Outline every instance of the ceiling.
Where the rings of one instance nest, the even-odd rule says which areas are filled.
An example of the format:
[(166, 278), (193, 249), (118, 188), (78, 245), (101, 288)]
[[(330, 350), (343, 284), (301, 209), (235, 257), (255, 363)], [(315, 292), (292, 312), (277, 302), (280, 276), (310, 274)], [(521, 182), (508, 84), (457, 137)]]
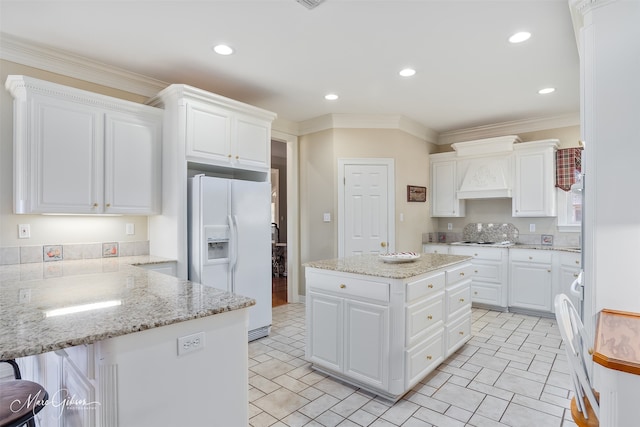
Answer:
[[(168, 83), (185, 83), (278, 113), (278, 118), (298, 123), (328, 114), (401, 115), (439, 133), (493, 124), (579, 114), (579, 58), (567, 0), (440, 0), (326, 0), (311, 11), (294, 0), (106, 1), (0, 0), (0, 32), (36, 44), (42, 44)], [(235, 48), (235, 54), (223, 57), (212, 52), (212, 46), (223, 41)], [(524, 30), (533, 33), (528, 41), (516, 45), (506, 41), (511, 34)], [(407, 66), (418, 71), (412, 78), (400, 77), (398, 71)], [(538, 95), (538, 89), (551, 86), (557, 89), (550, 95)], [(337, 101), (326, 101), (323, 96), (330, 92), (340, 95)]]

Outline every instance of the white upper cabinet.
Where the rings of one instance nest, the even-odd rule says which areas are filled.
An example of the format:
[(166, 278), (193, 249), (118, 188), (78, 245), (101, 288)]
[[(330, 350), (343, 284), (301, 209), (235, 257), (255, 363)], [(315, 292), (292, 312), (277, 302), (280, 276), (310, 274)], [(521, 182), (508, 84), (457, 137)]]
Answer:
[(230, 145), (231, 125), (231, 119), (229, 111), (201, 102), (190, 100), (186, 105), (186, 154), (188, 158), (201, 159), (206, 159), (214, 162), (227, 163), (231, 161), (231, 149)]
[(558, 145), (558, 140), (545, 140), (518, 144), (514, 145), (515, 178), (512, 207), (512, 217), (552, 217), (557, 215), (555, 184), (555, 155)]
[[(171, 145), (178, 148), (178, 156), (183, 143), (186, 162), (228, 169), (268, 172), (270, 168), (271, 124), (275, 118), (275, 114), (249, 105), (186, 85), (171, 85), (160, 93), (150, 101), (151, 105), (164, 107), (166, 111), (166, 118), (169, 122), (168, 128), (184, 126), (184, 133), (179, 129), (178, 140), (171, 141)], [(181, 135), (185, 135), (184, 142)]]
[(160, 204), (161, 180), (161, 135), (162, 129), (161, 116), (157, 115), (150, 116), (119, 113), (107, 113), (106, 118), (104, 174), (104, 213), (139, 214), (159, 213), (161, 209)]
[(430, 194), (431, 216), (436, 217), (464, 217), (465, 213), (465, 201), (458, 199), (456, 194), (458, 189), (457, 163), (454, 157), (448, 153), (443, 154), (430, 155), (431, 180), (431, 190)]
[(162, 110), (23, 76), (9, 76), (5, 85), (15, 98), (14, 121), (14, 213), (107, 214), (154, 214), (160, 211), (161, 179), (160, 175), (161, 149)]

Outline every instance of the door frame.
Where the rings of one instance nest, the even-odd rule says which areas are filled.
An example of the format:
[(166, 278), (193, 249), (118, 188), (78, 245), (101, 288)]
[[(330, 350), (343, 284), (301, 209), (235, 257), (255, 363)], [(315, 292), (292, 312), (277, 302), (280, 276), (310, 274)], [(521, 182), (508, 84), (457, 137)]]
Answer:
[(299, 194), (299, 144), (298, 137), (294, 135), (272, 129), (270, 139), (286, 143), (286, 156), (287, 172), (286, 176), (287, 190), (287, 254), (286, 258), (287, 266), (287, 303), (296, 303), (300, 302), (300, 297), (299, 293), (301, 272), (303, 268), (300, 264), (300, 243)]
[(388, 229), (388, 248), (389, 252), (395, 252), (395, 179), (394, 158), (338, 158), (338, 179), (337, 183), (338, 187), (338, 213), (337, 217), (338, 227), (338, 258), (344, 258), (344, 243), (345, 205), (344, 201), (345, 191), (345, 177), (344, 170), (346, 165), (366, 165), (387, 166), (387, 207)]

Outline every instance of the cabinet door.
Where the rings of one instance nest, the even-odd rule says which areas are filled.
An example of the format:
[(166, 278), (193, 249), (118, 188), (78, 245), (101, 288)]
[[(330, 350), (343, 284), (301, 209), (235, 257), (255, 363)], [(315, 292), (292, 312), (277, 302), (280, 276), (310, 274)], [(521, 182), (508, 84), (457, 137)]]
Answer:
[(510, 306), (551, 312), (552, 285), (551, 264), (512, 262), (510, 272)]
[(92, 427), (96, 425), (96, 409), (99, 404), (96, 400), (96, 393), (95, 386), (79, 370), (68, 357), (62, 357), (63, 368), (62, 383), (60, 400), (64, 399), (65, 403), (63, 410), (64, 427)]
[(308, 360), (321, 366), (340, 372), (342, 371), (343, 359), (342, 360), (343, 348), (343, 330), (344, 326), (343, 317), (343, 299), (313, 292), (309, 292), (309, 300), (307, 310), (307, 331), (308, 337), (307, 341), (306, 356)]
[(352, 300), (345, 300), (345, 350), (344, 373), (360, 381), (382, 388), (386, 388), (388, 381), (388, 365), (389, 343), (388, 336), (389, 308), (385, 306), (370, 304)]
[(542, 151), (520, 152), (515, 155), (515, 186), (513, 196), (513, 217), (537, 217), (556, 216), (556, 207), (554, 185), (554, 151), (549, 148)]
[(431, 162), (431, 215), (435, 217), (463, 217), (465, 214), (465, 206), (463, 200), (458, 200), (456, 194), (457, 188), (456, 165), (456, 161), (444, 161), (440, 162)]
[(148, 214), (159, 213), (160, 209), (161, 175), (161, 116), (153, 116), (113, 113), (108, 113), (105, 120), (106, 124), (105, 135), (105, 186), (104, 213), (141, 214)]
[(247, 116), (238, 115), (235, 121), (235, 133), (232, 139), (233, 160), (236, 167), (265, 170), (270, 168), (270, 151), (271, 146), (270, 137), (271, 128), (270, 123)]
[[(25, 194), (26, 202), (17, 202), (16, 211), (22, 213), (75, 213), (84, 214), (95, 213), (100, 207), (103, 197), (102, 181), (103, 171), (103, 116), (101, 112), (86, 105), (43, 96), (33, 96), (31, 130), (32, 134), (31, 159), (31, 171), (23, 170), (18, 173), (29, 174), (32, 181)], [(28, 203), (28, 208), (22, 211), (19, 204)]]
[(221, 164), (230, 166), (232, 154), (230, 145), (231, 137), (231, 119), (230, 114), (227, 110), (195, 101), (189, 101), (186, 106), (186, 155), (188, 160), (193, 160), (208, 163)]

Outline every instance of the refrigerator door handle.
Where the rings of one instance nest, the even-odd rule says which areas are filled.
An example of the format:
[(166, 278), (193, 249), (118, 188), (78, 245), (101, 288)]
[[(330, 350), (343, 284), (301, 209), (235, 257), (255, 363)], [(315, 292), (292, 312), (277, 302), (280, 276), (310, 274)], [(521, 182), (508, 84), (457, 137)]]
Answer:
[(582, 293), (581, 289), (582, 285), (582, 276), (583, 272), (581, 270), (577, 278), (573, 281), (570, 287), (570, 293), (582, 299)]
[(231, 237), (229, 273), (230, 275), (231, 284), (230, 288), (231, 292), (235, 292), (235, 270), (237, 259), (237, 224), (235, 218), (228, 214), (228, 219), (230, 230)]

